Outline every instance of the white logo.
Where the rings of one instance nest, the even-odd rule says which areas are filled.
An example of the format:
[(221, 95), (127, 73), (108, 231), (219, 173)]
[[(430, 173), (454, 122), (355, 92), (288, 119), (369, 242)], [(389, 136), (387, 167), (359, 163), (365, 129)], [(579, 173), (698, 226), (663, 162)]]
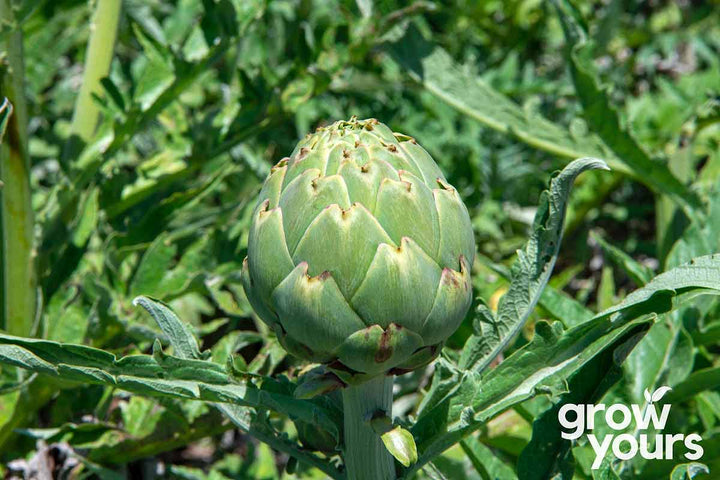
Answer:
[(588, 433), (587, 438), (596, 456), (591, 469), (598, 469), (609, 450), (619, 460), (628, 460), (634, 458), (638, 453), (646, 460), (673, 459), (673, 448), (676, 443), (684, 444), (687, 451), (684, 456), (691, 461), (700, 459), (705, 451), (698, 443), (703, 440), (699, 434), (654, 434), (654, 443), (645, 432), (652, 425), (657, 432), (664, 430), (669, 415), (671, 404), (663, 404), (659, 415), (655, 404), (672, 388), (663, 386), (651, 393), (647, 389), (643, 392), (648, 405), (643, 409), (639, 404), (632, 404), (630, 408), (622, 404), (613, 404), (609, 406), (602, 404), (565, 404), (559, 410), (558, 419), (562, 427), (569, 432), (561, 431), (562, 439), (575, 440), (595, 428), (595, 414), (603, 411), (606, 424), (614, 431), (625, 431), (634, 420), (639, 435), (627, 433), (605, 435), (601, 441), (594, 433)]

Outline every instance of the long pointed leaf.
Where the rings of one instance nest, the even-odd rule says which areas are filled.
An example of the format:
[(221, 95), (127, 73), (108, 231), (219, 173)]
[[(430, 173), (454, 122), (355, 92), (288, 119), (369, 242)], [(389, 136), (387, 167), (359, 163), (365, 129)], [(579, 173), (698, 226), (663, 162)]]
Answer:
[(326, 409), (316, 402), (295, 399), (292, 395), (294, 384), (287, 384), (286, 393), (277, 393), (278, 382), (267, 378), (269, 389), (257, 386), (250, 382), (239, 382), (227, 373), (222, 366), (210, 361), (187, 359), (167, 355), (158, 350), (152, 355), (134, 355), (118, 358), (108, 352), (83, 345), (67, 344), (0, 334), (0, 361), (32, 371), (68, 380), (107, 385), (138, 394), (200, 400), (238, 405), (271, 410), (286, 414), (291, 418), (314, 423), (337, 436), (339, 435), (337, 412)]
[(564, 218), (568, 199), (573, 182), (580, 173), (589, 169), (608, 168), (604, 161), (588, 158), (573, 161), (551, 180), (550, 187), (541, 197), (531, 236), (523, 250), (518, 252), (518, 257), (511, 271), (511, 283), (508, 291), (499, 302), (497, 318), (494, 323), (481, 323), (482, 327), (480, 334), (470, 337), (463, 350), (460, 362), (461, 368), (481, 371), (496, 357), (525, 323), (539, 299), (542, 292), (551, 274), (558, 252), (561, 241)]
[[(569, 130), (553, 123), (536, 113), (530, 114), (514, 102), (471, 73), (468, 68), (462, 68), (456, 64), (446, 51), (425, 40), (414, 25), (410, 24), (404, 36), (396, 42), (388, 45), (387, 49), (394, 60), (407, 71), (409, 75), (431, 93), (462, 113), (493, 129), (512, 136), (525, 143), (534, 147), (563, 157), (574, 158), (587, 156), (598, 157), (605, 157), (607, 153), (599, 139), (593, 135), (577, 136), (571, 134)], [(622, 164), (618, 162), (613, 168), (622, 168)]]

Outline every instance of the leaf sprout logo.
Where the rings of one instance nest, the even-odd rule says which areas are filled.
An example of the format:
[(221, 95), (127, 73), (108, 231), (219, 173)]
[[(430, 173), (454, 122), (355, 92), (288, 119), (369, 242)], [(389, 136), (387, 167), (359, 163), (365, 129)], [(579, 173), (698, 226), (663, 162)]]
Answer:
[(675, 443), (682, 443), (687, 451), (683, 454), (690, 461), (700, 460), (704, 452), (703, 448), (698, 444), (703, 440), (699, 434), (671, 434), (657, 433), (653, 435), (646, 433), (651, 424), (655, 432), (663, 432), (671, 409), (671, 404), (663, 404), (659, 414), (656, 403), (672, 388), (663, 386), (652, 392), (645, 388), (644, 395), (647, 405), (644, 409), (641, 405), (635, 404), (628, 406), (621, 404), (564, 404), (558, 412), (558, 419), (562, 427), (568, 431), (561, 431), (562, 438), (569, 440), (576, 440), (595, 428), (595, 415), (603, 411), (605, 422), (610, 429), (617, 432), (625, 432), (634, 420), (636, 428), (637, 436), (631, 433), (607, 434), (601, 440), (593, 433), (588, 433), (587, 438), (595, 454), (595, 459), (592, 465), (593, 470), (598, 469), (610, 450), (617, 459), (630, 460), (639, 454), (645, 459), (650, 460), (673, 459)]

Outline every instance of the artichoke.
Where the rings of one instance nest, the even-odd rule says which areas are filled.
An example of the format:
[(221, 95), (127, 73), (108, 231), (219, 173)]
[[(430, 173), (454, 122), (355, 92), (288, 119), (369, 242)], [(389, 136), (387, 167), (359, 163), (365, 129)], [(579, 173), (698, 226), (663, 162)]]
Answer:
[(262, 189), (252, 219), (242, 277), (246, 295), (260, 318), (273, 329), (287, 352), (312, 362), (323, 363), (348, 383), (361, 383), (381, 374), (402, 373), (423, 366), (436, 357), (444, 341), (456, 330), (470, 307), (472, 295), (470, 271), (476, 249), (468, 212), (456, 190), (448, 184), (433, 158), (410, 137), (396, 133), (375, 119), (359, 120), (354, 118), (321, 128), (301, 141), (290, 156), (274, 166)]

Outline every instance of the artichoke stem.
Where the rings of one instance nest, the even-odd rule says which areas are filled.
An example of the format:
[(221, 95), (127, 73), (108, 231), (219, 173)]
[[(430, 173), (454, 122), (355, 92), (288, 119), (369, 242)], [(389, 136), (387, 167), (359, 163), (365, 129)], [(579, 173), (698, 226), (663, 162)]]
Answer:
[(344, 458), (347, 475), (347, 480), (392, 480), (396, 478), (394, 462), (393, 458), (387, 450), (380, 437), (372, 428), (369, 421), (373, 414), (379, 410), (383, 411), (392, 419), (392, 396), (393, 377), (381, 375), (357, 386), (349, 386), (343, 390), (344, 428)]

